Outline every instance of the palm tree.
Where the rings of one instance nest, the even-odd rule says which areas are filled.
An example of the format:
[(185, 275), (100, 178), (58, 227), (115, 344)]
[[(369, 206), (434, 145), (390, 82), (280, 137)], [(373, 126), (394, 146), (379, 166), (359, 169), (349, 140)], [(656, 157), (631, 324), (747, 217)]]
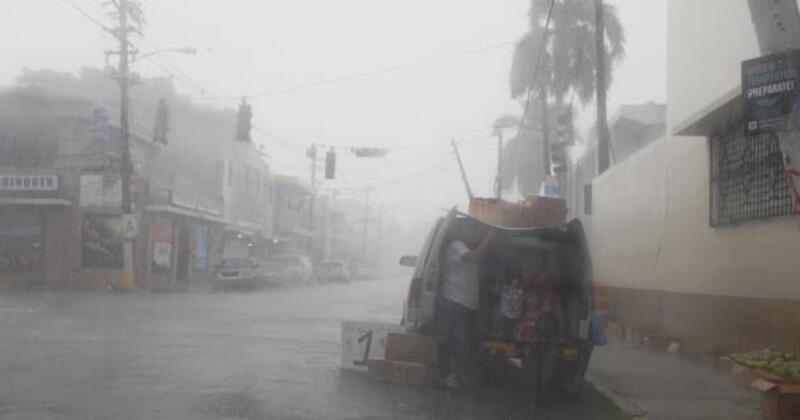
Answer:
[[(528, 100), (529, 88), (538, 100), (524, 117), (527, 125), (540, 125), (545, 160), (537, 157), (536, 153), (526, 157), (529, 164), (534, 164), (536, 160), (542, 161), (543, 171), (549, 174), (548, 154), (549, 150), (549, 131), (548, 126), (550, 97), (554, 98), (556, 109), (563, 109), (566, 96), (570, 96), (570, 105), (576, 97), (583, 106), (594, 98), (596, 82), (595, 17), (594, 0), (535, 0), (531, 0), (529, 31), (516, 43), (509, 80), (511, 96), (522, 101)], [(606, 54), (606, 86), (610, 85), (612, 78), (612, 64), (620, 61), (625, 55), (625, 36), (615, 6), (604, 4), (604, 15)], [(552, 1), (553, 9), (549, 28), (544, 28)], [(535, 64), (544, 44), (540, 62), (533, 81)], [(536, 120), (542, 124), (532, 124)]]

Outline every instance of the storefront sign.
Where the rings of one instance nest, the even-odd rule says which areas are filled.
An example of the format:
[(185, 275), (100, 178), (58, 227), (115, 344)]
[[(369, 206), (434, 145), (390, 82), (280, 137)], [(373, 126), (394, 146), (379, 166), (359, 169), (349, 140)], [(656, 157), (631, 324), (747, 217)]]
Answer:
[(769, 132), (800, 129), (800, 102), (798, 102), (798, 94), (800, 87), (800, 49), (781, 53), (773, 54), (745, 61), (741, 64), (742, 78), (742, 90), (744, 133), (748, 135)]
[(79, 199), (81, 207), (121, 207), (122, 201), (122, 185), (119, 177), (99, 174), (82, 174), (80, 177), (80, 184)]
[(57, 175), (0, 175), (0, 190), (5, 191), (57, 191), (59, 188), (59, 179)]
[(171, 221), (166, 218), (157, 216), (153, 218), (151, 226), (152, 250), (152, 260), (154, 267), (166, 270), (171, 268), (173, 233), (173, 227)]

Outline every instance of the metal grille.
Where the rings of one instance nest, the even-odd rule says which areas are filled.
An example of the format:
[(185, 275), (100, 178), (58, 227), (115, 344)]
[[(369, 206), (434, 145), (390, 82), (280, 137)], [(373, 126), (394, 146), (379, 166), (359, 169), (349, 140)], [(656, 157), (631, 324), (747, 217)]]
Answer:
[(778, 137), (776, 133), (770, 133), (745, 137), (740, 126), (736, 125), (723, 135), (712, 136), (710, 140), (711, 176), (711, 203), (710, 225), (719, 226), (748, 220), (793, 214), (793, 198), (786, 182)]

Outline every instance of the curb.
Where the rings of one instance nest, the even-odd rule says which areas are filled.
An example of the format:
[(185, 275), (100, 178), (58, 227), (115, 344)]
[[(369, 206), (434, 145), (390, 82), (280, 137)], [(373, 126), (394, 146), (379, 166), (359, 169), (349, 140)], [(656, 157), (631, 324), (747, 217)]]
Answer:
[(610, 388), (604, 385), (594, 377), (587, 375), (587, 382), (604, 398), (618, 409), (626, 419), (637, 420), (648, 420), (647, 412), (633, 402), (629, 400)]

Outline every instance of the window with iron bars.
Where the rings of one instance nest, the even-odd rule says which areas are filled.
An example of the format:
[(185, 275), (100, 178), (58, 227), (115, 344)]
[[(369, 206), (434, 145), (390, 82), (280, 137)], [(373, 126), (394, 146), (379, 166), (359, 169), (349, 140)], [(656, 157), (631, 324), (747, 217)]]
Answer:
[(741, 126), (736, 124), (724, 133), (710, 137), (710, 225), (714, 227), (727, 225), (749, 220), (793, 214), (793, 198), (785, 179), (782, 156), (777, 133), (768, 133), (752, 136), (744, 136)]

